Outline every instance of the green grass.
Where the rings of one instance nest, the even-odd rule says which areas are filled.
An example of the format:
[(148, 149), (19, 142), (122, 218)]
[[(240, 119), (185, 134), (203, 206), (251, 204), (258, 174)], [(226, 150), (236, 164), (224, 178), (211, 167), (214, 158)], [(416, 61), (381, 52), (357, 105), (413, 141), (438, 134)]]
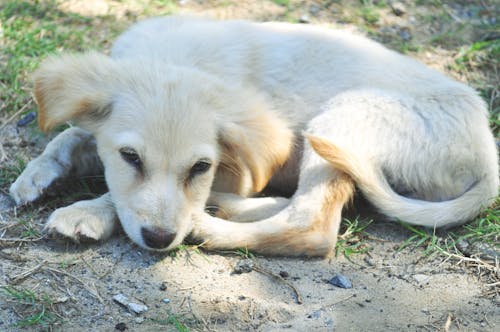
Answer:
[(290, 4), (290, 0), (271, 0), (276, 4), (282, 6), (289, 6)]
[[(8, 111), (18, 110), (27, 103), (30, 98), (28, 79), (29, 74), (33, 72), (40, 60), (48, 55), (69, 49), (76, 50), (83, 50), (82, 45), (89, 45), (89, 41), (84, 38), (84, 34), (90, 34), (92, 20), (88, 18), (73, 14), (63, 13), (57, 9), (55, 1), (6, 1), (0, 8), (0, 21), (2, 25), (2, 49), (0, 53), (0, 65), (10, 70), (0, 70), (0, 98), (5, 98), (4, 108)], [(34, 105), (25, 112), (36, 110)]]
[(176, 331), (181, 332), (189, 332), (190, 330), (188, 326), (186, 324), (185, 320), (182, 316), (169, 312), (166, 318), (158, 318), (152, 319), (152, 321), (160, 325), (165, 326), (172, 326)]
[(18, 157), (15, 161), (4, 164), (0, 169), (0, 187), (3, 187), (8, 185), (14, 182), (15, 180), (21, 173), (24, 169), (26, 165), (26, 163), (23, 159), (19, 158)]
[(428, 257), (438, 255), (449, 256), (453, 255), (456, 258), (465, 257), (469, 254), (460, 251), (460, 242), (465, 241), (470, 245), (478, 243), (486, 244), (495, 249), (496, 253), (500, 252), (500, 199), (497, 199), (496, 204), (491, 208), (484, 211), (482, 215), (477, 218), (473, 221), (464, 225), (448, 231), (441, 231), (438, 233), (432, 229), (410, 225), (405, 223), (400, 224), (409, 231), (412, 235), (399, 246), (399, 250), (410, 247), (415, 248), (419, 247), (424, 249), (423, 256)]
[(15, 323), (13, 327), (22, 328), (35, 327), (38, 329), (48, 330), (61, 319), (54, 309), (54, 304), (52, 299), (46, 294), (38, 296), (30, 289), (18, 289), (11, 286), (3, 287), (2, 286), (0, 295), (7, 301), (12, 303), (17, 308), (16, 312), (23, 317)]
[(336, 257), (342, 255), (348, 259), (353, 255), (367, 252), (369, 249), (364, 241), (366, 234), (365, 230), (372, 222), (372, 220), (361, 220), (357, 218), (353, 220), (344, 219), (341, 227), (341, 231), (338, 237), (335, 250)]

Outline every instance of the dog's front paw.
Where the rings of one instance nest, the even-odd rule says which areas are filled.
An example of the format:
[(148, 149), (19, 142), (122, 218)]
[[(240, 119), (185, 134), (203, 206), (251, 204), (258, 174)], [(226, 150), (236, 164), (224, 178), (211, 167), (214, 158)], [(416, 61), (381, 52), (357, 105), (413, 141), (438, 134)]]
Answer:
[(72, 239), (76, 242), (89, 239), (97, 241), (107, 239), (113, 233), (117, 220), (116, 214), (113, 207), (101, 206), (95, 202), (96, 200), (78, 202), (66, 207), (58, 209), (52, 213), (47, 222), (45, 229), (49, 232), (55, 234), (59, 234)]
[(69, 171), (69, 167), (48, 156), (42, 156), (29, 163), (27, 167), (23, 172), (11, 186), (10, 189), (10, 193), (17, 205), (20, 205), (32, 202), (40, 198), (43, 194), (54, 182), (54, 181), (67, 175)]

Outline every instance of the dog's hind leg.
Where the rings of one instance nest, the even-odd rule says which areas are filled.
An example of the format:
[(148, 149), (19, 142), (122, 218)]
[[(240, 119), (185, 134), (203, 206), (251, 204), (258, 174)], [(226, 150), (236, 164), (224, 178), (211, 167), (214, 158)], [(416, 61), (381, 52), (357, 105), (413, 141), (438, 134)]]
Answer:
[(220, 218), (237, 222), (250, 222), (258, 220), (265, 219), (274, 215), (285, 208), (289, 203), (289, 199), (282, 197), (261, 197), (249, 198), (230, 193), (212, 192), (207, 203), (207, 210), (215, 212), (214, 215)]
[(272, 217), (249, 223), (238, 223), (214, 217), (207, 214), (194, 216), (195, 226), (192, 234), (194, 238), (203, 241), (206, 247), (216, 249), (244, 248), (265, 254), (323, 256), (330, 254), (335, 246), (341, 219), (342, 208), (349, 201), (354, 192), (354, 185), (352, 180), (343, 173), (337, 171), (327, 162), (314, 152), (309, 144), (305, 144), (303, 161), (298, 188), (287, 206)]
[(44, 151), (40, 156), (28, 163), (27, 167), (17, 179), (10, 187), (10, 193), (18, 205), (31, 202), (41, 197), (52, 184), (56, 181), (67, 177), (71, 174), (78, 176), (90, 174), (95, 174), (103, 169), (96, 150), (95, 140), (92, 135), (86, 131), (76, 127), (71, 127), (60, 134), (47, 145)]

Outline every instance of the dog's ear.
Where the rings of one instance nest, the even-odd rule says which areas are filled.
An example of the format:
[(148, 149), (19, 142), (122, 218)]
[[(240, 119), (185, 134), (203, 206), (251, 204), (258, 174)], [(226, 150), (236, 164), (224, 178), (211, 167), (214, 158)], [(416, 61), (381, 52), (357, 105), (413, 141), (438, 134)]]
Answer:
[(89, 53), (81, 55), (67, 55), (50, 58), (44, 61), (34, 75), (34, 95), (39, 108), (39, 126), (41, 130), (47, 132), (59, 124), (70, 120), (83, 123), (104, 117), (110, 109), (111, 97), (111, 89), (115, 62), (107, 56), (97, 53)]
[(231, 191), (246, 195), (251, 192), (260, 192), (266, 185), (277, 168), (283, 165), (291, 153), (293, 142), (293, 133), (285, 120), (272, 111), (262, 102), (253, 102), (250, 107), (238, 112), (238, 117), (224, 120), (219, 133), (219, 143), (221, 150), (220, 168), (224, 173), (224, 177), (229, 182)]

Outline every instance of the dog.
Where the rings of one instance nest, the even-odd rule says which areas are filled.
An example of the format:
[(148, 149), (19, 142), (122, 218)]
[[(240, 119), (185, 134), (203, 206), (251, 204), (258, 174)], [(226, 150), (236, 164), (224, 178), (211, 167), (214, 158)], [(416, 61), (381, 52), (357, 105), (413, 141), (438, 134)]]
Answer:
[[(150, 250), (170, 250), (181, 244), (188, 235), (210, 249), (246, 248), (263, 254), (325, 256), (334, 249), (344, 206), (350, 201), (357, 188), (379, 211), (390, 219), (433, 228), (462, 224), (474, 218), (496, 198), (499, 185), (497, 151), (485, 104), (474, 90), (362, 36), (327, 28), (279, 23), (254, 23), (242, 21), (218, 21), (200, 18), (162, 17), (136, 23), (117, 39), (109, 56), (95, 52), (57, 56), (45, 60), (34, 76), (34, 93), (39, 109), (39, 127), (46, 132), (67, 121), (75, 124), (50, 142), (41, 156), (31, 161), (9, 190), (18, 205), (30, 203), (40, 198), (55, 181), (66, 177), (92, 174), (103, 169), (109, 192), (93, 200), (80, 201), (54, 211), (47, 220), (46, 229), (77, 241), (82, 238), (106, 240), (120, 224), (133, 242)], [(278, 197), (257, 195), (264, 191), (283, 193)], [(214, 216), (206, 211), (207, 207), (216, 207)]]

